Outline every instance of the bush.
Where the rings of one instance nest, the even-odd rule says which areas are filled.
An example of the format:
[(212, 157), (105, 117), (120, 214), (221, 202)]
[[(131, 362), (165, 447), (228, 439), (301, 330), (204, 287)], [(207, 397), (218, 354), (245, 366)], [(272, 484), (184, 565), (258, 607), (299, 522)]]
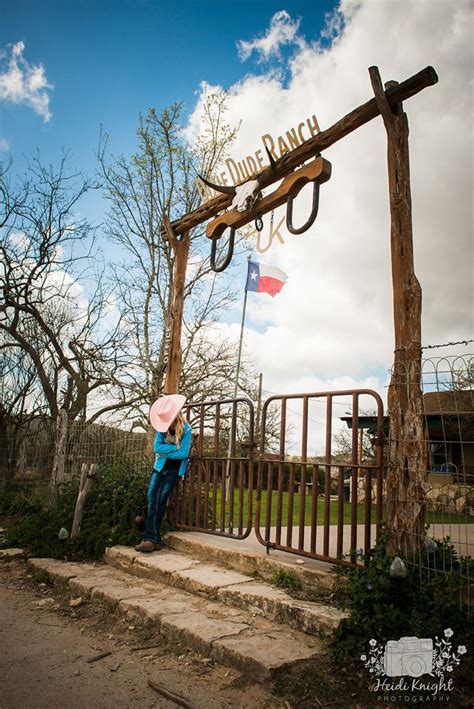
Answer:
[(460, 603), (462, 588), (461, 567), (465, 569), (470, 560), (459, 560), (455, 549), (448, 538), (438, 541), (436, 553), (431, 556), (423, 555), (423, 564), (419, 564), (419, 559), (405, 559), (408, 575), (403, 579), (391, 579), (390, 566), (394, 558), (386, 553), (386, 538), (382, 538), (369, 555), (367, 566), (350, 569), (339, 567), (338, 572), (341, 576), (342, 606), (350, 611), (350, 618), (344, 619), (335, 633), (332, 651), (339, 663), (347, 664), (359, 657), (361, 651), (366, 650), (368, 641), (373, 638), (380, 642), (407, 636), (428, 637), (441, 636), (448, 625), (454, 632), (457, 640), (469, 644), (466, 634), (469, 623), (470, 610)]
[(61, 486), (56, 506), (51, 510), (25, 506), (22, 511), (24, 515), (7, 530), (6, 541), (11, 546), (19, 546), (28, 550), (32, 556), (77, 559), (101, 557), (106, 547), (116, 544), (133, 545), (142, 538), (134, 520), (137, 510), (146, 505), (146, 491), (150, 472), (148, 466), (137, 466), (123, 458), (107, 465), (100, 466), (85, 507), (80, 534), (76, 540), (59, 541), (58, 536), (59, 531), (63, 526), (70, 532), (72, 524), (79, 485), (79, 478), (75, 477)]
[(33, 514), (42, 510), (43, 506), (43, 501), (41, 495), (36, 491), (32, 493), (21, 489), (14, 490), (9, 489), (0, 495), (0, 515), (20, 515)]
[(301, 590), (302, 584), (298, 576), (294, 571), (290, 570), (278, 569), (273, 575), (272, 579), (272, 583), (276, 586), (281, 588), (285, 588), (295, 590)]

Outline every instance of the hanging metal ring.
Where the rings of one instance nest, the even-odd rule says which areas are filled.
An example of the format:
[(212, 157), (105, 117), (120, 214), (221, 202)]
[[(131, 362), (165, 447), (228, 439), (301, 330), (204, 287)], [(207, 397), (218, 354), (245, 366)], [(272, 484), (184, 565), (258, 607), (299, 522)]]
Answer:
[(260, 233), (263, 229), (263, 220), (261, 216), (258, 216), (255, 220), (255, 227), (256, 231)]
[(228, 240), (227, 254), (222, 263), (218, 265), (216, 263), (216, 258), (218, 235), (216, 232), (211, 239), (211, 252), (210, 261), (211, 269), (215, 272), (221, 272), (225, 270), (232, 260), (234, 248), (235, 234), (235, 228), (230, 226), (229, 242)]
[(292, 221), (293, 215), (293, 204), (294, 196), (290, 194), (287, 199), (286, 225), (289, 232), (296, 235), (304, 232), (311, 227), (317, 217), (319, 206), (319, 190), (320, 186), (318, 182), (314, 181), (313, 184), (313, 190), (312, 211), (306, 223), (302, 226), (298, 228), (293, 227)]

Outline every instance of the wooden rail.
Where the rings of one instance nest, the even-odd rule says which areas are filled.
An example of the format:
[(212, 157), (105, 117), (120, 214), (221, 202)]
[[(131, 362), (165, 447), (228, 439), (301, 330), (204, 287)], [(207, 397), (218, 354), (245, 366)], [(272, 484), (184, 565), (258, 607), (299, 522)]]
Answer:
[[(288, 153), (284, 155), (276, 161), (276, 169), (273, 174), (269, 166), (259, 174), (259, 181), (263, 188), (283, 178), (307, 160), (313, 157), (380, 114), (377, 100), (373, 98), (367, 102), (350, 112), (326, 130), (319, 133)], [(429, 66), (399, 84), (390, 86), (384, 93), (389, 105), (393, 107), (424, 89), (437, 83), (438, 77), (433, 67)], [(232, 200), (232, 196), (223, 194), (210, 200), (196, 209), (171, 224), (174, 233), (178, 236), (210, 219), (229, 206)]]

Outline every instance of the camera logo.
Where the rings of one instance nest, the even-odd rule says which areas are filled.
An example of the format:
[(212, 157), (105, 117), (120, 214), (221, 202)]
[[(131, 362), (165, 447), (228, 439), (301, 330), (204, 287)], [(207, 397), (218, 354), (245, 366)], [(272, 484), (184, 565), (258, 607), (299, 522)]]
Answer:
[[(410, 686), (410, 681), (403, 678), (411, 678), (411, 684), (419, 690), (423, 682), (433, 682), (433, 679), (419, 680), (424, 675), (433, 678), (440, 683), (441, 688), (446, 689), (445, 676), (449, 676), (460, 663), (463, 655), (468, 651), (464, 645), (453, 646), (453, 639), (454, 631), (450, 628), (446, 628), (442, 637), (429, 638), (403, 637), (398, 640), (390, 640), (383, 644), (372, 638), (369, 642), (369, 651), (359, 657), (373, 678), (381, 678), (375, 684), (375, 689), (382, 687), (384, 691), (388, 686), (403, 686), (405, 690)], [(402, 678), (391, 683), (387, 678)]]
[(433, 639), (419, 639), (416, 637), (403, 637), (396, 641), (391, 640), (386, 643), (383, 661), (384, 671), (388, 677), (395, 677), (406, 676), (418, 678), (427, 673), (431, 673), (433, 669)]

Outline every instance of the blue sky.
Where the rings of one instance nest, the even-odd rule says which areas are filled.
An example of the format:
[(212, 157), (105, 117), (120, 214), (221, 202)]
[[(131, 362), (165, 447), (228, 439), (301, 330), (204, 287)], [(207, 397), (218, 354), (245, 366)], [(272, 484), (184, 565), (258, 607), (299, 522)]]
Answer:
[[(38, 149), (46, 160), (56, 160), (62, 148), (71, 150), (73, 164), (89, 174), (95, 170), (94, 156), (100, 124), (111, 137), (110, 146), (114, 151), (128, 153), (134, 149), (138, 114), (154, 106), (158, 111), (176, 101), (183, 101), (186, 113), (193, 110), (200, 82), (229, 86), (240, 80), (247, 72), (262, 70), (253, 55), (243, 62), (239, 58), (235, 42), (264, 33), (272, 15), (283, 6), (271, 0), (224, 2), (185, 0), (179, 3), (167, 0), (145, 1), (33, 1), (2, 2), (2, 22), (0, 28), (0, 47), (8, 51), (7, 45), (24, 42), (23, 58), (32, 66), (42, 65), (48, 82), (54, 88), (48, 91), (51, 119), (47, 122), (26, 105), (1, 102), (0, 138), (7, 143), (19, 168), (22, 156)], [(318, 35), (324, 22), (324, 15), (334, 7), (334, 1), (297, 0), (284, 4), (293, 17), (301, 19), (300, 32), (312, 38)], [(293, 49), (283, 47), (282, 55)]]

